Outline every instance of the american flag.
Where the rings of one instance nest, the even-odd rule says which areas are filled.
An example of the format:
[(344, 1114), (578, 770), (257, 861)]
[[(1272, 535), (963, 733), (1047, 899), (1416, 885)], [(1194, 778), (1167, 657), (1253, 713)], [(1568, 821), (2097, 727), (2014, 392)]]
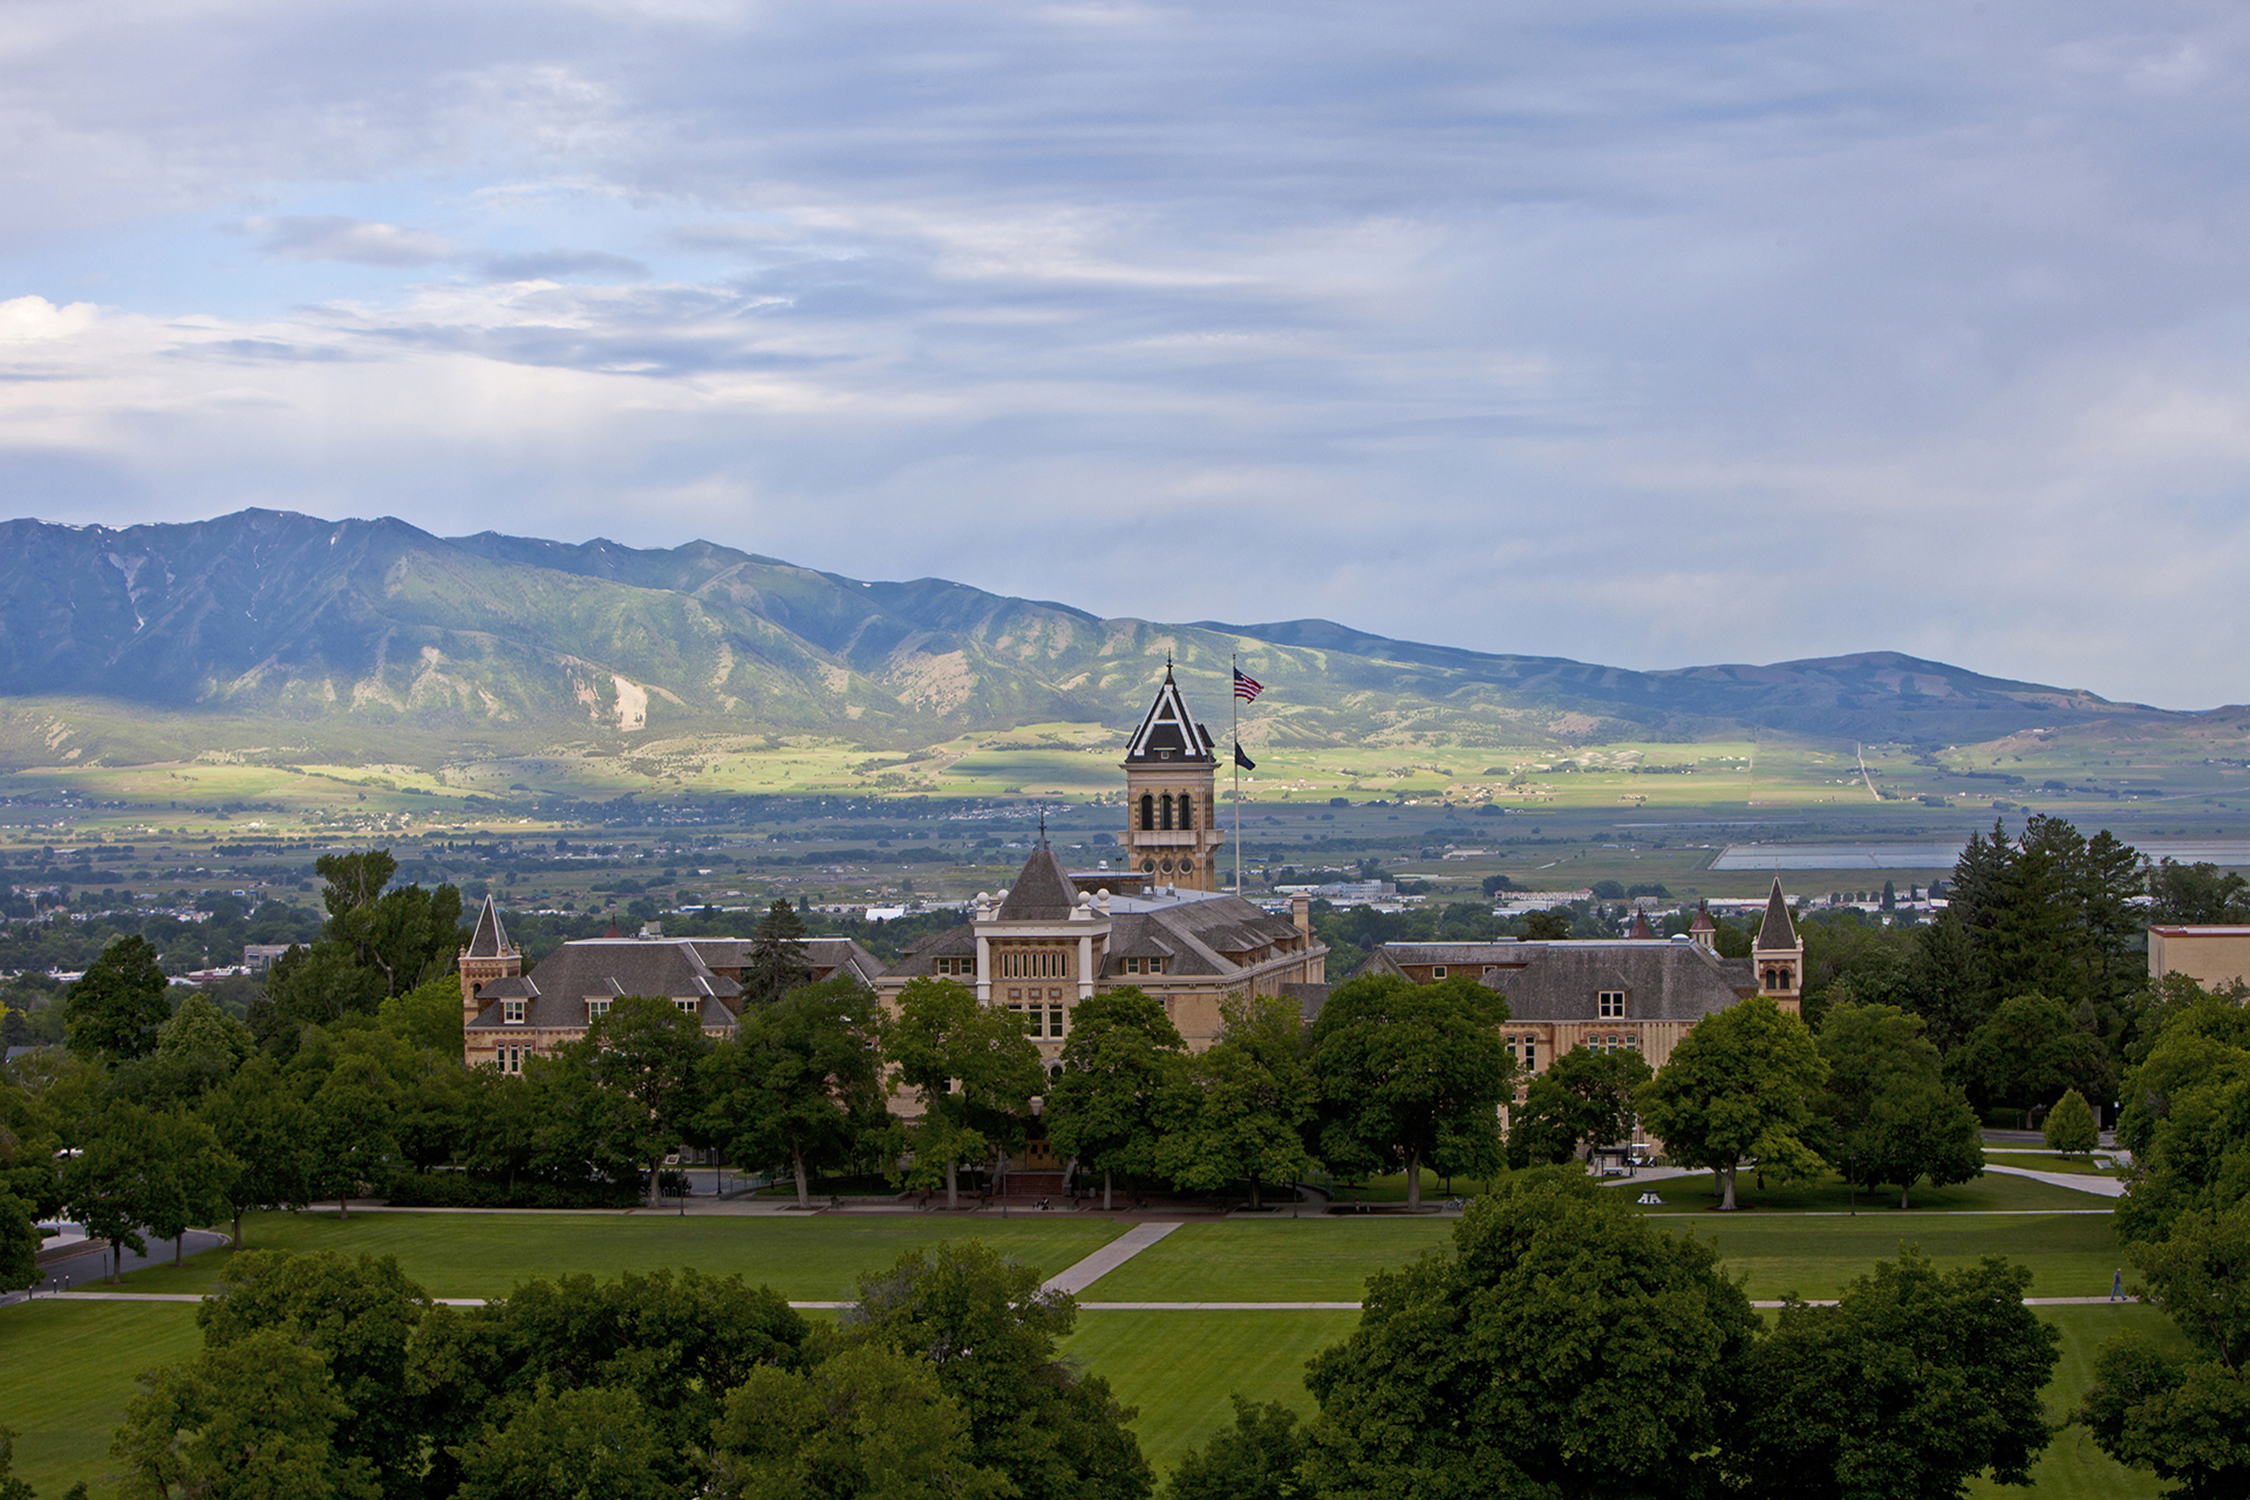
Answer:
[(1263, 685), (1237, 668), (1233, 670), (1234, 697), (1244, 702), (1253, 702), (1263, 690)]

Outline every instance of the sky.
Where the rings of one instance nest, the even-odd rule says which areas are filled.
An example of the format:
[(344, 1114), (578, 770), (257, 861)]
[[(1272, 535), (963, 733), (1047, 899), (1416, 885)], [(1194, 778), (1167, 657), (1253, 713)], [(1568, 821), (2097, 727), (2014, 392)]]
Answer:
[(1397, 637), (1651, 668), (1888, 650), (2179, 709), (2250, 700), (2250, 276), (2250, 11), (2237, 4), (1944, 0), (1366, 5), (650, 0), (9, 0), (0, 7), (0, 515), (123, 526), (262, 507), (652, 547), (703, 538), (858, 578), (941, 577), (1112, 615), (1253, 622), (1321, 616)]

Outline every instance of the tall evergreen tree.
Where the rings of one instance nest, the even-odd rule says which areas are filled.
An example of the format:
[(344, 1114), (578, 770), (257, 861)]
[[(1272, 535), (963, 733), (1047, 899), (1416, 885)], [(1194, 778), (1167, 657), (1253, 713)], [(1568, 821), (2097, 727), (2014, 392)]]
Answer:
[(141, 1057), (155, 1050), (162, 1027), (171, 1014), (168, 981), (159, 966), (156, 949), (143, 937), (137, 934), (116, 939), (105, 948), (70, 991), (64, 1003), (65, 1028), (71, 1050), (81, 1056), (114, 1063)]
[(797, 912), (786, 899), (776, 898), (758, 922), (740, 981), (746, 1003), (771, 1003), (810, 978), (812, 971), (806, 948), (807, 929)]

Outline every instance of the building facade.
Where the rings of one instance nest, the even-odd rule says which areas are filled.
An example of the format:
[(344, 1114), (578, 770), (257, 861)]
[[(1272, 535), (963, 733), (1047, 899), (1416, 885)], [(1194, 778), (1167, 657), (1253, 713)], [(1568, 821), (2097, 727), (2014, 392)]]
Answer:
[[(566, 942), (529, 974), (524, 974), (521, 950), (509, 940), (494, 902), (486, 897), (469, 945), (458, 952), (457, 965), (463, 999), (465, 1064), (519, 1074), (526, 1060), (582, 1037), (615, 1000), (627, 996), (662, 997), (696, 1018), (706, 1035), (723, 1038), (735, 1029), (742, 1006), (741, 976), (752, 944), (740, 939), (595, 938)], [(813, 938), (803, 944), (814, 981), (848, 971), (870, 985), (880, 972), (880, 962), (854, 941), (837, 938)]]
[(2155, 925), (2148, 929), (2147, 948), (2149, 977), (2159, 981), (2172, 972), (2185, 975), (2206, 989), (2219, 989), (2238, 982), (2250, 982), (2250, 925)]
[(1142, 884), (1209, 892), (1219, 889), (1218, 859), (1223, 841), (1215, 795), (1217, 760), (1213, 736), (1188, 710), (1169, 665), (1155, 699), (1129, 744), (1125, 759), (1127, 822), (1122, 842), (1124, 870), (1139, 874)]
[[(1662, 1067), (1679, 1041), (1700, 1019), (1760, 993), (1794, 1015), (1801, 1010), (1804, 947), (1777, 879), (1749, 958), (1727, 959), (1716, 952), (1716, 927), (1701, 910), (1687, 935), (1668, 939), (1639, 935), (1618, 939), (1385, 944), (1361, 971), (1394, 973), (1423, 984), (1466, 975), (1504, 996), (1511, 1014), (1503, 1029), (1510, 1052), (1526, 1080), (1575, 1046), (1639, 1052), (1652, 1068)], [(1645, 922), (1636, 921), (1635, 934), (1648, 934)]]

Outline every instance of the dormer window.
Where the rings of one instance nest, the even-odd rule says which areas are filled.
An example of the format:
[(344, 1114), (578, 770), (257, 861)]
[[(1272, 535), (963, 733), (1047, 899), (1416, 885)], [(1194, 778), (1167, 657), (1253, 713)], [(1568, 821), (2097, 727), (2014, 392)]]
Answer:
[(611, 1000), (607, 998), (589, 998), (585, 1001), (588, 1024), (605, 1016), (609, 1012)]
[(1604, 1019), (1612, 1019), (1623, 1018), (1626, 1013), (1626, 991), (1601, 991), (1597, 997), (1597, 1017)]
[(1444, 965), (1433, 965), (1431, 969), (1431, 976), (1433, 980), (1445, 980), (1448, 976), (1448, 967)]
[(684, 999), (676, 998), (675, 1003), (682, 1012), (691, 1016), (699, 1015), (700, 1003), (693, 999)]
[(525, 1001), (521, 999), (510, 999), (502, 1001), (503, 1019), (504, 1024), (517, 1025), (523, 1024), (525, 1020)]

